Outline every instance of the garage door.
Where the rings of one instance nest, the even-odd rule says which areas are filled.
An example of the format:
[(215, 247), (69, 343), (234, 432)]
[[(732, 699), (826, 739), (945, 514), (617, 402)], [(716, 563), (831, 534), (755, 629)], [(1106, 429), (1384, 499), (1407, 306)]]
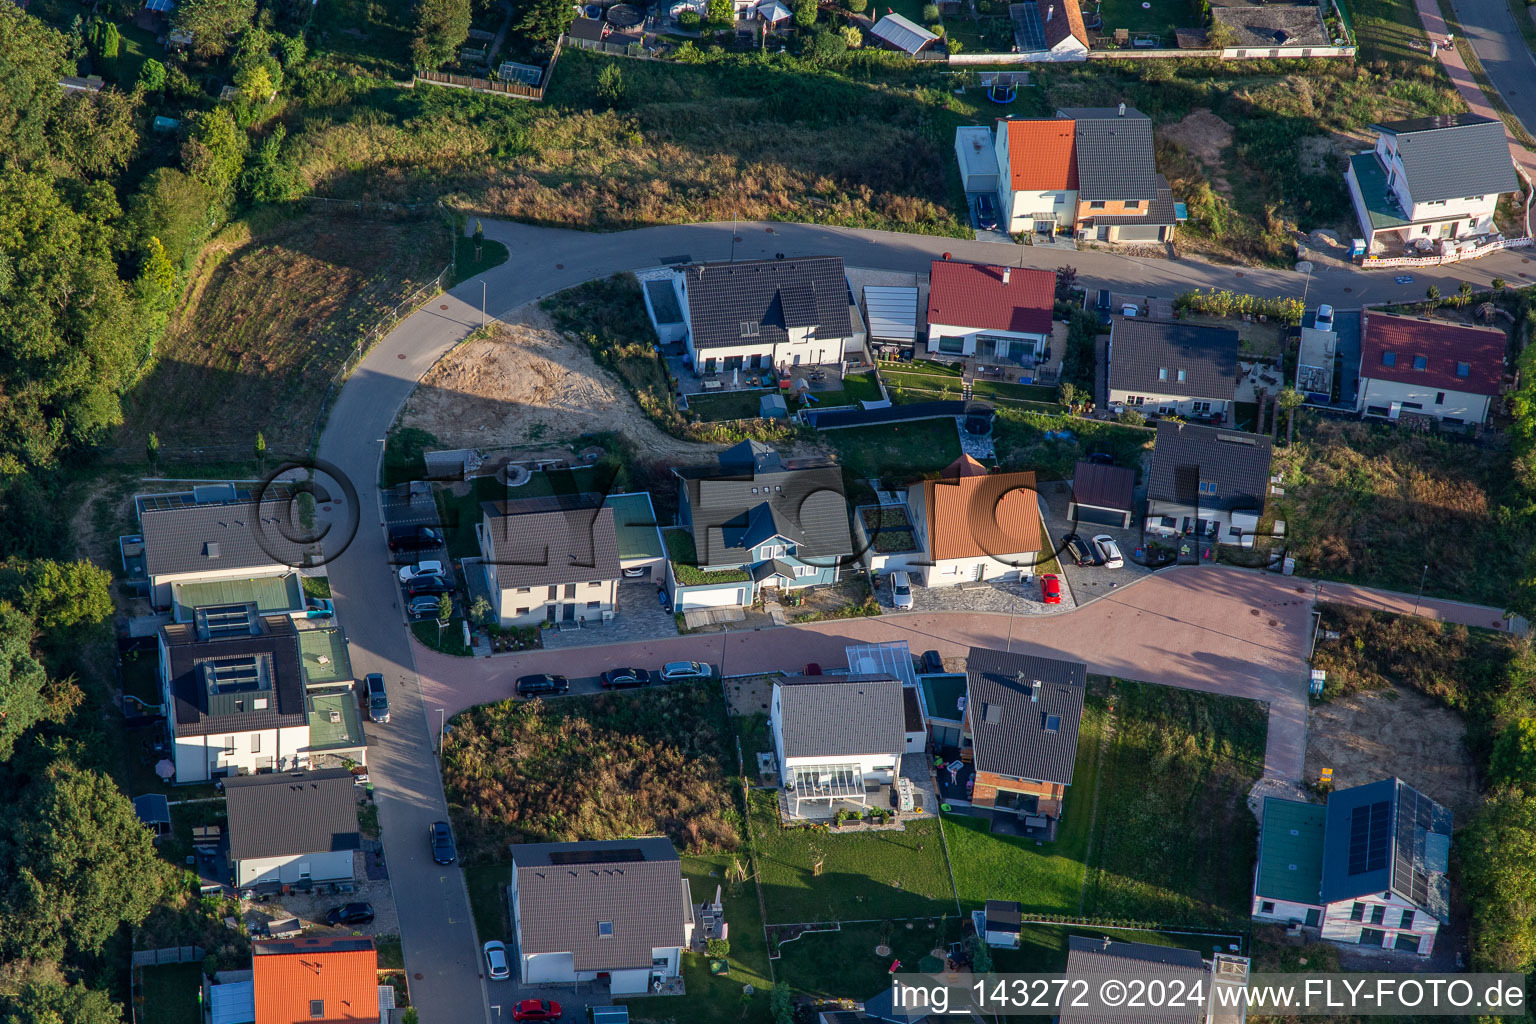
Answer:
[(1077, 521), (1081, 523), (1104, 525), (1118, 527), (1124, 527), (1124, 517), (1123, 513), (1113, 510), (1079, 505), (1075, 507)]
[(739, 607), (746, 603), (745, 588), (726, 589), (702, 591), (683, 591), (677, 605), (677, 611), (686, 611), (692, 609), (723, 607)]
[(1117, 240), (1124, 242), (1135, 241), (1158, 241), (1161, 230), (1160, 226), (1122, 225), (1116, 235)]

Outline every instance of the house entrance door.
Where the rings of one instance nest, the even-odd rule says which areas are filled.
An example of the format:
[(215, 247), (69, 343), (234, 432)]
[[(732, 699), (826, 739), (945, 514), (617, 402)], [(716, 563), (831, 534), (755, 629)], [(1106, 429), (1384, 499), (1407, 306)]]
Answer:
[(576, 619), (576, 606), (573, 604), (564, 604), (562, 612), (562, 620), (565, 622), (574, 622)]

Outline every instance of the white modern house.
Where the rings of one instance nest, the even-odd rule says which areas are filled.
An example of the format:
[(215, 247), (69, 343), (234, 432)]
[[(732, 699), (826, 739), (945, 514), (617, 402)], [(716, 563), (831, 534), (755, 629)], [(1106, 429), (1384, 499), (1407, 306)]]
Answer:
[(229, 837), (229, 853), (236, 889), (264, 883), (299, 884), (353, 880), (355, 852), (361, 849), (357, 789), (351, 772), (340, 768), (228, 778), (224, 781)]
[(1034, 472), (989, 473), (979, 462), (965, 454), (933, 480), (919, 481), (907, 489), (908, 508), (919, 549), (904, 565), (888, 564), (884, 571), (904, 568), (915, 574), (926, 588), (949, 587), (983, 580), (1016, 579), (1032, 571), (1047, 545)]
[(1378, 134), (1374, 148), (1349, 159), (1347, 181), (1368, 252), (1389, 254), (1409, 246), (1429, 252), (1456, 251), (1461, 245), (1475, 246), (1495, 235), (1494, 213), (1499, 196), (1520, 189), (1502, 122), (1472, 113), (1433, 116), (1373, 125)]
[(862, 807), (867, 804), (869, 787), (894, 784), (907, 743), (902, 683), (888, 675), (856, 675), (783, 677), (775, 682), (770, 705), (770, 732), (774, 742), (782, 787), (781, 809), (788, 817), (832, 817), (840, 804)]
[(614, 511), (599, 494), (578, 494), (488, 502), (476, 531), (489, 590), (502, 627), (609, 620), (614, 616), (621, 570)]
[(1272, 443), (1268, 436), (1166, 420), (1157, 424), (1156, 440), (1148, 478), (1146, 531), (1164, 536), (1195, 535), (1231, 545), (1250, 546), (1267, 504)]
[(1488, 420), (1492, 400), (1500, 394), (1508, 339), (1504, 330), (1367, 310), (1362, 313), (1362, 334), (1357, 409), (1365, 417), (1396, 420), (1408, 413), (1430, 417), (1445, 424), (1482, 424)]
[(1034, 232), (1047, 234), (1072, 230), (1077, 211), (1078, 172), (1075, 121), (1066, 118), (999, 120), (995, 136), (996, 164), (1000, 171), (1000, 208), (1009, 233)]
[(972, 356), (978, 359), (1033, 368), (1041, 359), (1052, 332), (1055, 276), (1054, 272), (981, 264), (973, 264), (940, 259), (931, 263), (928, 302), (928, 356), (941, 360)]
[(678, 983), (682, 951), (690, 946), (694, 924), (689, 883), (681, 877), (679, 859), (669, 840), (663, 837), (604, 841), (513, 845), (510, 889), (519, 979), (525, 985), (573, 985), (606, 977), (611, 996), (665, 992)]
[(1195, 325), (1176, 320), (1158, 320), (1136, 317), (1113, 317), (1108, 348), (1107, 395), (1110, 408), (1135, 408), (1144, 412), (1221, 423), (1228, 419), (1237, 388), (1239, 336), (1237, 330)]

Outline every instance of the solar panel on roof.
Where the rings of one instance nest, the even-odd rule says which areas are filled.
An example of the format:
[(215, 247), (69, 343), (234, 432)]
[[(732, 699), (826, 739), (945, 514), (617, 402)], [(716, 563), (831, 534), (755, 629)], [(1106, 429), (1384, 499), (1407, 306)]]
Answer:
[(1022, 52), (1029, 52), (1047, 49), (1045, 42), (1043, 23), (1036, 3), (1021, 3), (1013, 6), (1014, 14), (1013, 21), (1019, 47)]
[(1390, 804), (1386, 800), (1354, 808), (1351, 814), (1348, 875), (1354, 875), (1379, 870), (1385, 867), (1390, 837), (1388, 824), (1390, 816)]

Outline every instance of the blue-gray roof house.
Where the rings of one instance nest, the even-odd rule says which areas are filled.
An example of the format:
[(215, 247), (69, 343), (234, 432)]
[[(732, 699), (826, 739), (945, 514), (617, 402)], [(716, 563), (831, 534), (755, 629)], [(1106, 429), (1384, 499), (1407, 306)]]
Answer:
[(1453, 823), (1450, 811), (1399, 779), (1392, 778), (1331, 793), (1325, 809), (1296, 801), (1271, 799), (1265, 803), (1252, 915), (1257, 919), (1316, 927), (1323, 939), (1430, 955), (1439, 926), (1450, 923), (1449, 854)]

